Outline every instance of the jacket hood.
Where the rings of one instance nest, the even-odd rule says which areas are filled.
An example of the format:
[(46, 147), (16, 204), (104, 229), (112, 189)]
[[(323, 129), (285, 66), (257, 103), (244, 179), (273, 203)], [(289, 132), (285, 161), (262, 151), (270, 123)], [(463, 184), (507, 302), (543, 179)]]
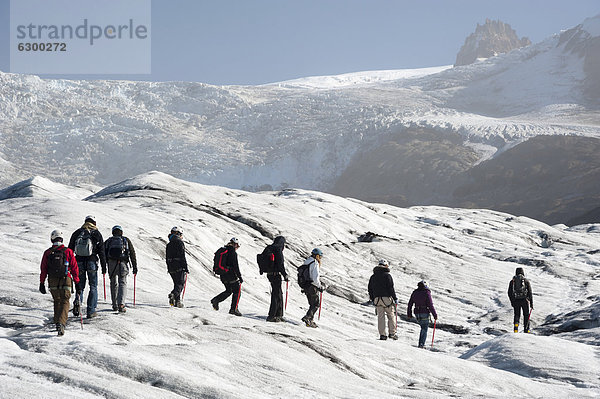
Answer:
[(274, 240), (272, 246), (277, 247), (283, 249), (284, 246), (286, 241), (284, 237), (282, 236), (277, 236)]
[(389, 268), (384, 266), (378, 265), (373, 268), (373, 273), (389, 273)]

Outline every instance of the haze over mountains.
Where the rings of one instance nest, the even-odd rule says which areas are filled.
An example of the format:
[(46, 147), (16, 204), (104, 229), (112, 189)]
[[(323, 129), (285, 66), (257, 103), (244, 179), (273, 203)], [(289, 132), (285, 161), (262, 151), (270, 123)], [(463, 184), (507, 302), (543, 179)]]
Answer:
[(600, 15), (541, 42), (466, 66), (431, 68), (414, 71), (383, 71), (310, 78), (259, 86), (214, 86), (198, 83), (42, 80), (36, 77), (0, 73), (0, 186), (6, 186), (36, 174), (64, 183), (105, 185), (151, 170), (159, 170), (191, 181), (254, 190), (289, 187), (309, 188), (393, 205), (434, 204), (458, 207), (484, 207), (528, 216), (551, 223), (598, 222), (600, 192), (597, 150), (600, 136)]

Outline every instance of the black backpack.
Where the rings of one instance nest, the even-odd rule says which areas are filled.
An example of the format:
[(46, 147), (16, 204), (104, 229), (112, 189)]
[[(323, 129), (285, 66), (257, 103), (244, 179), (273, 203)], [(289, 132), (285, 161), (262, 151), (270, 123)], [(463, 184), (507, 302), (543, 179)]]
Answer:
[(127, 261), (129, 258), (129, 252), (128, 243), (126, 238), (121, 236), (122, 237), (113, 236), (108, 239), (107, 246), (107, 255), (108, 259), (114, 260)]
[(63, 245), (63, 247), (54, 249), (48, 254), (47, 263), (47, 273), (49, 277), (59, 278), (67, 276), (68, 272), (68, 265), (66, 265), (66, 249)]
[(259, 267), (259, 271), (261, 275), (264, 273), (275, 272), (274, 254), (271, 245), (268, 245), (261, 254), (257, 254), (257, 262)]
[(527, 298), (528, 294), (528, 290), (526, 284), (525, 278), (522, 274), (517, 274), (513, 279), (513, 288), (514, 298), (517, 299), (523, 299)]
[(305, 288), (309, 286), (313, 281), (310, 277), (310, 269), (309, 271), (310, 265), (311, 265), (316, 261), (314, 260), (310, 263), (301, 265), (297, 270), (297, 274), (298, 284), (299, 284), (301, 288)]
[(225, 263), (227, 258), (227, 254), (229, 250), (227, 247), (220, 247), (215, 253), (214, 259), (213, 272), (217, 275), (223, 275), (230, 272)]

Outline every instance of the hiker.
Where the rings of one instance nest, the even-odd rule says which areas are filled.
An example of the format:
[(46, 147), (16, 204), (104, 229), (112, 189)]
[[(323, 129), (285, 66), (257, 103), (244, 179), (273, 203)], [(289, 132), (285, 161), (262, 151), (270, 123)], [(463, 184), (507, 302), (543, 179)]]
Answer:
[(418, 346), (420, 348), (424, 348), (430, 319), (430, 313), (433, 314), (434, 320), (437, 320), (437, 314), (433, 305), (431, 293), (425, 280), (421, 280), (418, 284), (418, 287), (411, 295), (408, 305), (407, 315), (409, 319), (412, 318), (412, 308), (414, 303), (414, 311), (417, 321), (421, 328)]
[(239, 240), (234, 237), (224, 246), (215, 252), (215, 267), (220, 267), (223, 271), (218, 275), (226, 290), (222, 292), (210, 300), (214, 310), (219, 310), (219, 303), (225, 300), (230, 296), (232, 297), (229, 313), (238, 316), (242, 316), (238, 309), (239, 300), (241, 295), (241, 285), (243, 281), (239, 268), (238, 259), (236, 251), (240, 247)]
[(540, 235), (542, 240), (540, 246), (540, 247), (545, 248), (550, 248), (552, 245), (552, 239), (545, 233), (544, 233)]
[(373, 270), (373, 274), (369, 280), (368, 289), (370, 299), (376, 307), (376, 314), (378, 317), (378, 328), (380, 336), (380, 340), (386, 340), (388, 337), (386, 333), (385, 319), (387, 315), (389, 335), (390, 339), (397, 340), (396, 329), (397, 329), (395, 315), (397, 311), (397, 304), (398, 302), (394, 287), (393, 279), (390, 273), (388, 261), (383, 258)]
[[(315, 328), (319, 326), (314, 321), (314, 316), (320, 305), (320, 298), (319, 294), (323, 292), (325, 288), (323, 284), (321, 284), (319, 270), (323, 253), (319, 248), (314, 248), (309, 256), (301, 267), (306, 266), (307, 280), (305, 284), (301, 284), (302, 290), (306, 295), (308, 300), (309, 308), (305, 316), (301, 320), (305, 323), (307, 327), (311, 327)], [(299, 274), (299, 281), (300, 279), (300, 272)]]
[(166, 262), (168, 271), (173, 281), (173, 290), (168, 294), (169, 304), (176, 307), (182, 308), (183, 304), (181, 300), (181, 294), (184, 288), (187, 275), (189, 271), (186, 259), (184, 243), (182, 239), (183, 233), (183, 229), (173, 226), (168, 237), (169, 241), (166, 247)]
[(530, 332), (530, 306), (533, 311), (533, 299), (531, 285), (528, 279), (524, 278), (524, 271), (522, 267), (517, 267), (516, 270), (515, 275), (509, 283), (508, 294), (511, 304), (514, 310), (514, 333), (518, 332), (519, 323), (522, 309), (524, 321), (524, 326), (523, 330), (526, 334)]
[(284, 321), (283, 316), (284, 307), (283, 298), (283, 294), (281, 285), (282, 281), (282, 277), (287, 282), (289, 281), (287, 273), (285, 269), (283, 251), (285, 243), (285, 238), (282, 236), (277, 236), (272, 244), (267, 247), (267, 251), (273, 255), (273, 271), (267, 272), (267, 277), (271, 285), (271, 301), (268, 316), (266, 320), (270, 322), (279, 322)]
[(126, 301), (127, 278), (129, 271), (129, 263), (131, 263), (134, 275), (137, 275), (137, 264), (135, 250), (129, 238), (123, 236), (123, 230), (121, 226), (117, 225), (112, 228), (112, 237), (108, 238), (104, 244), (110, 282), (112, 310), (122, 313), (126, 312), (125, 299)]
[(54, 315), (53, 319), (59, 336), (64, 335), (65, 328), (68, 316), (72, 286), (73, 281), (77, 286), (76, 293), (80, 295), (79, 273), (77, 261), (71, 249), (63, 247), (63, 233), (59, 230), (53, 230), (50, 237), (52, 246), (44, 252), (41, 263), (40, 282), (39, 290), (42, 294), (46, 294), (45, 283), (46, 277), (48, 277), (48, 287), (54, 300)]
[(103, 238), (96, 226), (96, 220), (94, 216), (89, 215), (85, 217), (83, 226), (75, 231), (72, 235), (68, 246), (75, 254), (80, 273), (79, 277), (80, 281), (80, 294), (76, 296), (73, 306), (73, 312), (75, 316), (79, 316), (80, 310), (80, 305), (83, 300), (83, 291), (86, 285), (86, 280), (89, 284), (89, 291), (87, 299), (87, 303), (86, 318), (92, 318), (97, 316), (96, 308), (98, 301), (98, 259), (104, 276), (106, 273), (106, 263)]

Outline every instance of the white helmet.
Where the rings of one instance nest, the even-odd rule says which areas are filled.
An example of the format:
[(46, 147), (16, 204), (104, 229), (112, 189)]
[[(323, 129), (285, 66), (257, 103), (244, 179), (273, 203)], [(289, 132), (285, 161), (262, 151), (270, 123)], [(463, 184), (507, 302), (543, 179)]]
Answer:
[(51, 232), (51, 237), (50, 237), (52, 242), (56, 241), (55, 240), (60, 238), (62, 241), (63, 235), (63, 234), (60, 230), (56, 229)]
[(235, 237), (232, 237), (229, 242), (230, 243), (240, 246), (239, 240)]
[(84, 222), (90, 221), (95, 224), (96, 223), (96, 219), (95, 216), (91, 215), (87, 215), (85, 218)]
[(176, 234), (183, 234), (183, 229), (180, 228), (176, 226), (174, 226), (173, 228), (172, 226), (171, 233)]
[(388, 267), (389, 265), (387, 260), (383, 259), (379, 260), (379, 261), (378, 265)]

